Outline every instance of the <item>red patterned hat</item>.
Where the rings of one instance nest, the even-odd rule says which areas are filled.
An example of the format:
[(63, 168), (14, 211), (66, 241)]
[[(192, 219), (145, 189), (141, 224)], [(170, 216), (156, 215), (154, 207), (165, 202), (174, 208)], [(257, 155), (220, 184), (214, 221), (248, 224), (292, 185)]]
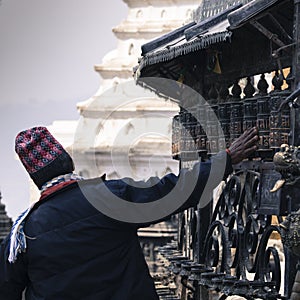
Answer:
[(28, 173), (38, 187), (39, 189), (46, 182), (57, 176), (69, 173), (74, 170), (74, 165), (72, 159), (62, 146), (51, 134), (46, 127), (35, 127), (22, 131), (17, 135), (15, 143), (15, 150)]

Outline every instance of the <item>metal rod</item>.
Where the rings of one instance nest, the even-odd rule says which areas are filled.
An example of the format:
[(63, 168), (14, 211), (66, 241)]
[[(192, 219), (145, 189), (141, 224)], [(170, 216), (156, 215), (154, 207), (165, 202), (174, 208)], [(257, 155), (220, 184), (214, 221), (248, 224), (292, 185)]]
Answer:
[(276, 44), (281, 47), (283, 47), (287, 45), (281, 41), (276, 34), (272, 33), (256, 20), (252, 20), (251, 22), (250, 20), (251, 25), (254, 27), (263, 34), (269, 39), (273, 41)]
[(291, 41), (293, 40), (292, 38), (286, 31), (283, 27), (274, 16), (270, 13), (267, 14), (275, 25), (281, 32), (287, 40)]

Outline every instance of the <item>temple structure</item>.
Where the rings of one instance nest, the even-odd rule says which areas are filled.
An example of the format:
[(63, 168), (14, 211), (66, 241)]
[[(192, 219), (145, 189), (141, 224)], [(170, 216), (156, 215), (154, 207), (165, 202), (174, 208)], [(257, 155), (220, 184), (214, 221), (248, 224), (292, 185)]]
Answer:
[(141, 45), (182, 25), (183, 20), (188, 20), (192, 18), (193, 10), (199, 5), (199, 1), (192, 0), (176, 1), (165, 0), (160, 2), (152, 0), (146, 1), (124, 0), (129, 9), (127, 18), (114, 28), (113, 32), (118, 40), (118, 48), (110, 52), (103, 58), (103, 63), (94, 67), (103, 80), (97, 93), (88, 100), (78, 104), (78, 109), (80, 113), (80, 117), (73, 146), (74, 157), (81, 174), (87, 177), (93, 177), (106, 173), (106, 178), (110, 179), (129, 176), (136, 179), (145, 179), (152, 175), (162, 176), (169, 172), (177, 172), (179, 164), (171, 159), (171, 118), (178, 110), (178, 106), (170, 101), (160, 99), (156, 95), (137, 86), (133, 80), (133, 68), (138, 64), (138, 59), (141, 55)]

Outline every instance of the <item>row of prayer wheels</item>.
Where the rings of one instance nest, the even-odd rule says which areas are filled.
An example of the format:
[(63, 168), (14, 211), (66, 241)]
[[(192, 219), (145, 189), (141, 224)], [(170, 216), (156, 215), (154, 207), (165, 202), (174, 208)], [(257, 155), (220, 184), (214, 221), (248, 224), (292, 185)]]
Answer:
[(247, 78), (247, 83), (243, 90), (244, 97), (241, 99), (242, 89), (237, 80), (231, 88), (231, 94), (222, 92), (223, 98), (220, 98), (220, 91), (213, 85), (206, 96), (208, 100), (203, 104), (181, 109), (178, 115), (173, 118), (172, 131), (172, 154), (174, 158), (179, 158), (185, 153), (214, 154), (230, 145), (232, 141), (242, 134), (247, 129), (256, 126), (258, 129), (259, 138), (257, 156), (265, 159), (272, 158), (273, 154), (279, 149), (282, 144), (288, 144), (288, 140), (290, 131), (290, 111), (288, 105), (279, 111), (280, 105), (290, 93), (289, 89), (282, 90), (282, 81), (277, 71), (272, 81), (274, 88), (271, 92), (267, 92), (269, 86), (263, 73), (261, 76), (256, 89), (253, 85), (250, 78)]

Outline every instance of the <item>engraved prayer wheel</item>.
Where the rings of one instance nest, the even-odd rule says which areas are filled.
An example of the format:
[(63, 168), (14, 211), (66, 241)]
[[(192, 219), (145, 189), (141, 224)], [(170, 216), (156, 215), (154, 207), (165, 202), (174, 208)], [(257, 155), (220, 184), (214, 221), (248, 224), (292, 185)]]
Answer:
[(177, 115), (173, 117), (172, 122), (172, 157), (175, 159), (177, 159), (180, 152), (180, 137), (181, 139), (180, 131), (181, 133), (180, 124), (180, 117), (181, 116)]
[(243, 109), (243, 131), (245, 131), (245, 130), (256, 126), (257, 122), (257, 99), (255, 98), (248, 98), (244, 100)]
[(187, 139), (188, 132), (187, 130), (189, 117), (188, 114), (189, 114), (185, 109), (181, 109), (180, 114), (179, 112), (180, 128), (180, 142), (179, 144), (180, 154), (185, 151), (187, 150), (188, 145), (189, 141)]
[(197, 114), (198, 111), (197, 106), (195, 106), (190, 108), (189, 109), (189, 127), (188, 125), (191, 139), (191, 143), (189, 146), (189, 150), (187, 151), (193, 151), (193, 152), (197, 151), (197, 125), (199, 124), (197, 118), (198, 117)]
[(258, 143), (258, 152), (260, 157), (265, 158), (269, 158), (270, 154), (270, 145), (269, 141), (270, 135), (270, 96), (262, 96), (257, 99), (257, 121), (256, 125), (258, 129), (259, 142)]
[[(225, 146), (226, 148), (229, 147), (230, 143), (230, 104), (228, 103), (220, 103), (218, 109), (219, 121), (222, 129), (225, 141)], [(222, 145), (220, 145), (220, 148), (222, 148)], [(219, 142), (220, 143), (221, 143), (220, 139)]]
[(243, 100), (243, 131), (256, 126), (257, 118), (257, 98), (253, 98), (253, 95), (255, 91), (255, 89), (251, 82), (250, 78), (248, 76), (247, 80), (247, 84), (245, 87), (244, 91), (245, 97)]
[(218, 105), (212, 105), (207, 111), (207, 124), (206, 122), (207, 128), (207, 133), (206, 131), (207, 137), (207, 146), (208, 154), (216, 154), (219, 150), (219, 133), (218, 126), (219, 128), (218, 119)]
[(232, 102), (230, 106), (230, 141), (232, 142), (242, 134), (243, 130), (243, 103), (241, 102), (236, 102), (238, 103)]
[(269, 123), (270, 115), (270, 97), (268, 94), (268, 89), (269, 85), (266, 80), (264, 74), (262, 74), (259, 81), (257, 85), (259, 92), (256, 96), (257, 98), (257, 119), (256, 126), (258, 130), (259, 141), (258, 144), (258, 155), (263, 158), (271, 158), (272, 152), (270, 149), (269, 139), (270, 137), (270, 121)]
[(192, 152), (196, 151), (197, 147), (196, 146), (196, 130), (197, 120), (195, 116), (195, 109), (191, 108), (189, 110), (185, 109), (181, 109), (181, 111), (179, 115), (181, 125), (180, 134), (181, 138), (180, 139), (180, 151), (181, 153), (186, 152)]
[(218, 106), (218, 116), (222, 132), (219, 132), (219, 149), (224, 149), (229, 147), (230, 143), (230, 106), (229, 102), (227, 102), (229, 96), (229, 92), (227, 87), (222, 87), (220, 91), (220, 95), (221, 101), (219, 101)]
[(218, 152), (219, 148), (219, 144), (218, 139), (219, 141), (218, 122), (218, 92), (216, 87), (215, 84), (212, 84), (208, 93), (207, 109), (206, 114), (207, 117), (206, 122), (207, 147), (208, 153), (209, 154), (215, 154)]
[(242, 134), (243, 130), (242, 126), (243, 122), (243, 104), (241, 100), (241, 92), (242, 92), (241, 88), (239, 84), (239, 80), (236, 80), (232, 88), (232, 96), (230, 104), (230, 129), (229, 127), (230, 133), (230, 143), (231, 143)]
[(273, 94), (270, 103), (270, 147), (276, 151), (279, 149), (282, 144), (288, 144), (288, 138), (290, 130), (290, 111), (288, 106), (283, 107), (281, 111), (278, 111), (280, 105), (289, 94), (290, 93), (284, 91), (279, 93)]
[(196, 151), (195, 150), (195, 143), (193, 137), (193, 129), (194, 129), (193, 125), (189, 124), (188, 124), (181, 126), (181, 141), (180, 145), (181, 153), (184, 152)]
[(207, 138), (206, 133), (204, 128), (206, 127), (206, 105), (198, 105), (196, 115), (197, 113), (197, 122), (195, 131), (197, 148), (197, 152), (198, 152), (200, 156), (207, 153), (206, 142), (207, 142)]

